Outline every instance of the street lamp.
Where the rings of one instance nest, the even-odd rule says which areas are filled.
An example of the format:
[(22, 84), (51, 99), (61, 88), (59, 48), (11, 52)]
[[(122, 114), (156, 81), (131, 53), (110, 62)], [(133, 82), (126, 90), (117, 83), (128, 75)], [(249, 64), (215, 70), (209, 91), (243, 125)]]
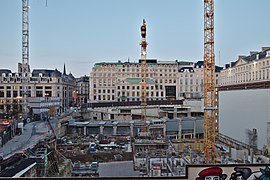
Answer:
[(78, 91), (75, 91), (74, 89), (73, 94), (73, 101), (75, 108), (78, 104)]
[(15, 99), (16, 99), (17, 103), (17, 117), (20, 111), (20, 106), (19, 105), (23, 98), (23, 97), (18, 95)]

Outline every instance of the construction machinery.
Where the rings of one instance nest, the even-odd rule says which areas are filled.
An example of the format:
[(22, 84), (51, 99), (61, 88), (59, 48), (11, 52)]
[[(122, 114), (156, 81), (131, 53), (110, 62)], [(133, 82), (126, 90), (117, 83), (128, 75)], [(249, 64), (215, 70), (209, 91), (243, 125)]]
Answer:
[(23, 106), (22, 111), (23, 109), (23, 115), (26, 120), (27, 116), (27, 103), (28, 85), (28, 81), (30, 76), (29, 57), (29, 0), (22, 0), (22, 71), (21, 75), (22, 77), (23, 95)]
[(147, 97), (146, 92), (147, 86), (147, 82), (146, 84), (147, 78), (147, 69), (146, 56), (147, 52), (146, 50), (147, 46), (146, 37), (146, 22), (144, 18), (143, 20), (143, 24), (141, 27), (141, 37), (142, 37), (140, 45), (141, 45), (141, 105), (142, 111), (141, 116), (142, 122), (146, 125), (140, 130), (143, 132), (147, 132), (146, 119), (146, 115)]
[(216, 140), (217, 120), (217, 100), (215, 78), (215, 65), (214, 42), (214, 0), (204, 0), (204, 159), (205, 163), (210, 164), (215, 164), (217, 153), (215, 144)]

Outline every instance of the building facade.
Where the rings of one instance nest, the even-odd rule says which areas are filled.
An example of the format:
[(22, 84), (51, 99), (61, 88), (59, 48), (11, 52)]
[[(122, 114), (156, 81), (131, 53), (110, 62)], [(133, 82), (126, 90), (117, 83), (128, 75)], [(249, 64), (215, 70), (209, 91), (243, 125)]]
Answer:
[(75, 95), (75, 102), (76, 106), (80, 106), (85, 103), (87, 103), (87, 102), (89, 98), (89, 76), (83, 76), (79, 78), (76, 78), (76, 91), (74, 95)]
[[(72, 93), (76, 87), (76, 81), (71, 73), (67, 75), (64, 67), (64, 72), (63, 74), (59, 71), (57, 69), (53, 70), (41, 69), (34, 69), (31, 74), (27, 81), (27, 97), (56, 97), (60, 99), (60, 104), (59, 113), (64, 111), (73, 104), (73, 98)], [(4, 69), (0, 69), (0, 113), (17, 113), (21, 112), (22, 108), (23, 98), (23, 91), (22, 76), (20, 72), (16, 73), (12, 73), (11, 70)]]
[(262, 47), (262, 51), (259, 52), (253, 51), (250, 52), (250, 55), (246, 56), (239, 56), (237, 61), (225, 65), (225, 69), (221, 71), (221, 86), (234, 85), (246, 83), (252, 83), (256, 82), (269, 81), (270, 79), (270, 47)]
[(33, 115), (35, 115), (41, 118), (46, 117), (52, 116), (50, 117), (56, 117), (54, 116), (60, 113), (60, 97), (28, 97), (28, 105), (32, 111)]
[[(147, 59), (147, 66), (148, 70), (147, 75), (147, 96), (148, 100), (177, 100), (185, 98), (196, 99), (203, 99), (203, 90), (204, 70), (203, 61), (194, 62), (180, 61), (158, 61), (155, 59)], [(118, 63), (96, 63), (92, 69), (89, 81), (90, 87), (89, 93), (90, 102), (122, 101), (140, 101), (141, 95), (141, 66), (140, 61), (137, 63), (123, 62), (119, 61)], [(220, 70), (223, 68), (216, 66), (216, 84), (220, 86)]]
[[(203, 98), (204, 84), (204, 63), (203, 61), (199, 61), (195, 63), (194, 62), (180, 61), (179, 63), (178, 61), (179, 83), (179, 96), (182, 97), (189, 99), (199, 99)], [(215, 69), (216, 79), (216, 85), (219, 86), (221, 82), (220, 76), (220, 72), (223, 68), (218, 66), (217, 65)]]
[[(90, 91), (89, 96), (90, 102), (123, 101), (140, 101), (141, 95), (141, 66), (140, 62), (138, 63), (123, 62), (119, 61), (118, 63), (96, 63), (92, 69), (89, 80), (90, 86)], [(147, 86), (147, 99), (151, 100), (180, 99), (177, 95), (178, 89), (178, 67), (176, 61), (169, 61), (159, 62), (155, 59), (147, 59), (147, 69), (148, 69), (146, 82)]]

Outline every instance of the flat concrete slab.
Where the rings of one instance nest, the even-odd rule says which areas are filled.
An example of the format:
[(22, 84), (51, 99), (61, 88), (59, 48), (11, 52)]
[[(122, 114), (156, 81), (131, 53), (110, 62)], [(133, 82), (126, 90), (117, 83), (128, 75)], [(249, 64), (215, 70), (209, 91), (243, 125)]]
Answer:
[(134, 171), (133, 168), (133, 161), (116, 161), (118, 162), (114, 162), (100, 163), (99, 166), (99, 177), (139, 177), (140, 175), (138, 171)]

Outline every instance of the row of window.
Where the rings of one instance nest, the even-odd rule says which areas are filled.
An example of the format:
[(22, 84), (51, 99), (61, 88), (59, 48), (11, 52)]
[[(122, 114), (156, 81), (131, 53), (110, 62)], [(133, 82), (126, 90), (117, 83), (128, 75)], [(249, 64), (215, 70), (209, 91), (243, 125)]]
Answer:
[[(146, 71), (147, 73), (147, 71), (152, 72), (176, 72), (176, 71), (175, 67), (174, 69), (155, 69), (147, 68)], [(134, 69), (127, 68), (125, 69), (118, 69), (118, 72), (141, 72), (142, 70), (140, 68)]]
[[(115, 96), (113, 95), (98, 95), (96, 96), (97, 95), (93, 96), (93, 100), (96, 101), (113, 101), (115, 100)], [(127, 96), (119, 96), (116, 98), (118, 102), (119, 101), (132, 101), (130, 100), (135, 101), (140, 101), (140, 98), (137, 97), (141, 97), (139, 95), (135, 96), (131, 96), (125, 95)], [(155, 99), (158, 100), (156, 99), (162, 100), (166, 98), (163, 98), (163, 92), (161, 92), (161, 97), (159, 96), (154, 97), (154, 96), (146, 98), (149, 100), (153, 100)]]
[(114, 101), (115, 100), (115, 96), (113, 95), (100, 95), (96, 96), (97, 95), (93, 96), (93, 100), (96, 101), (103, 101), (101, 100), (106, 101)]
[[(0, 81), (11, 83), (21, 83), (22, 81), (22, 79), (21, 78), (5, 77), (0, 77)], [(30, 82), (39, 82), (48, 83), (54, 81), (52, 82), (56, 82), (56, 81), (51, 78), (30, 78)], [(70, 82), (67, 80), (63, 79), (63, 82)], [(57, 79), (57, 84), (58, 83), (60, 83), (60, 79)]]
[(258, 68), (262, 68), (266, 66), (269, 66), (269, 60), (265, 61), (259, 62), (253, 62), (252, 64), (246, 65), (239, 67), (236, 68), (231, 71), (233, 72), (241, 72), (246, 70), (250, 70)]
[[(3, 90), (5, 89), (9, 90), (8, 89), (18, 90), (19, 89), (23, 89), (23, 86), (0, 86), (0, 90), (3, 89)], [(38, 89), (52, 89), (52, 86), (36, 86), (33, 88)], [(27, 89), (31, 89), (33, 87), (29, 86), (28, 85)], [(59, 85), (58, 87), (57, 85), (57, 89), (60, 89)]]
[(269, 79), (270, 75), (269, 69), (265, 69), (267, 70), (261, 70), (253, 72), (250, 72), (238, 74), (232, 76), (222, 77), (222, 84), (238, 83), (245, 82), (253, 81), (258, 80), (264, 80)]
[[(3, 97), (11, 98), (15, 98), (19, 96), (21, 96), (21, 98), (24, 94), (23, 91), (12, 91), (6, 90), (8, 91), (0, 90), (0, 98), (5, 98)], [(45, 91), (43, 94), (43, 91), (41, 91), (37, 90), (35, 94), (37, 94), (34, 96), (39, 97), (51, 97), (52, 95), (52, 91)], [(30, 97), (31, 97), (32, 93), (31, 95), (31, 91), (27, 91), (27, 96)], [(60, 97), (60, 93), (56, 94), (59, 96), (57, 97)], [(5, 95), (6, 93), (6, 97)]]
[[(115, 93), (114, 89), (98, 89), (94, 88), (93, 91), (94, 96), (96, 94), (113, 94)], [(121, 86), (118, 86), (120, 91), (118, 91), (118, 96), (119, 94), (119, 93), (121, 90), (126, 90), (124, 89), (127, 88), (127, 90), (129, 90), (129, 86), (123, 86), (122, 89), (119, 87)], [(132, 95), (133, 93), (134, 95), (131, 96), (135, 96), (135, 95), (135, 91), (132, 91)], [(137, 90), (140, 90), (140, 86), (137, 86)], [(122, 91), (123, 92), (125, 92), (129, 94), (129, 91)], [(160, 88), (163, 89), (163, 87), (164, 86), (160, 85)], [(154, 88), (155, 87), (151, 86), (152, 89), (150, 90), (154, 90)], [(149, 87), (147, 87), (147, 90), (149, 90)], [(140, 91), (136, 91), (137, 93)], [(157, 94), (160, 92), (156, 92)], [(152, 91), (153, 93), (155, 92), (153, 91)], [(153, 96), (155, 95), (150, 95)], [(133, 90), (135, 90), (134, 88)], [(157, 96), (159, 96), (158, 94)]]
[[(117, 95), (119, 96), (117, 97), (139, 97), (141, 96), (141, 92), (139, 91), (135, 91), (137, 92), (133, 91), (131, 92), (125, 91), (121, 91), (121, 92), (119, 91)], [(164, 92), (162, 91), (158, 92), (160, 91), (153, 92), (153, 91), (149, 92), (146, 92), (146, 96), (149, 97), (149, 96), (152, 97), (158, 97), (162, 96), (162, 97), (164, 96)]]
[(182, 92), (203, 92), (203, 87), (201, 86), (180, 86), (180, 87), (179, 91)]
[(222, 74), (235, 73), (237, 73), (245, 71), (256, 71), (256, 69), (260, 68), (264, 68), (270, 65), (269, 60), (266, 61), (265, 59), (264, 61), (258, 62), (254, 62), (246, 65), (242, 65), (242, 66), (230, 69), (224, 70)]
[[(98, 80), (94, 79), (93, 82), (94, 84), (93, 85), (95, 89), (97, 81), (99, 84), (99, 86), (102, 86), (103, 83), (103, 86), (106, 86), (107, 83), (109, 87), (110, 86), (114, 86), (115, 80), (116, 79), (100, 79)], [(164, 83), (162, 82), (167, 83), (176, 83), (176, 79), (172, 79), (174, 78), (170, 79), (157, 79), (156, 78), (155, 83)], [(118, 79), (118, 83), (119, 82), (122, 80)]]
[[(109, 74), (95, 74), (95, 72), (92, 76), (92, 78), (99, 77), (117, 77), (115, 76), (120, 77), (135, 77), (140, 78), (141, 76), (141, 74), (139, 73), (125, 73), (111, 74), (113, 75)], [(178, 74), (166, 73), (159, 74), (157, 73), (148, 73), (147, 72), (146, 77), (164, 77), (162, 76), (168, 77), (166, 76), (172, 77), (176, 77), (177, 75)]]
[[(184, 85), (182, 84), (189, 85), (193, 85), (193, 79), (188, 79), (190, 80), (186, 79), (182, 79), (184, 80), (180, 79), (180, 85)], [(203, 79), (200, 79), (200, 83), (198, 78), (197, 80), (196, 78), (195, 84), (197, 85), (201, 84), (202, 86), (203, 82)]]
[[(93, 71), (113, 71), (117, 68), (116, 67), (123, 69), (141, 69), (141, 65), (139, 64), (134, 65), (136, 64), (132, 65), (121, 65), (123, 66), (116, 65), (118, 66), (114, 65), (103, 65), (98, 67), (96, 66), (91, 70)], [(161, 64), (163, 65), (154, 65), (155, 70), (161, 69), (165, 69), (168, 68), (168, 70), (175, 68), (177, 68), (177, 65), (167, 65)]]

